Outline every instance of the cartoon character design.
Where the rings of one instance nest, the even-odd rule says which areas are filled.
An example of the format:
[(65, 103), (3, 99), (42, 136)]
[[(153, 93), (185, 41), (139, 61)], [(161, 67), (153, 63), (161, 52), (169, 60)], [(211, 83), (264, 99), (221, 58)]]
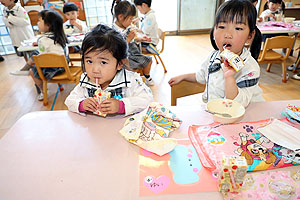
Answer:
[(283, 146), (280, 150), (281, 156), (282, 154), (283, 162), (286, 163), (290, 163), (294, 165), (299, 165), (300, 163), (300, 149), (295, 150), (295, 151), (288, 149), (284, 147)]
[(198, 174), (200, 171), (202, 167), (196, 151), (192, 145), (185, 146), (183, 145), (177, 145), (175, 149), (169, 153), (171, 157), (169, 163), (170, 168), (173, 172), (173, 178), (176, 183), (181, 184), (189, 184), (194, 183), (199, 181), (199, 177)]
[(270, 140), (263, 136), (259, 138), (256, 140), (252, 139), (248, 140), (249, 135), (245, 133), (241, 133), (239, 134), (241, 141), (241, 145), (236, 142), (234, 142), (235, 145), (240, 146), (235, 152), (239, 154), (240, 155), (245, 157), (250, 168), (249, 170), (251, 171), (251, 168), (254, 167), (253, 169), (262, 161), (263, 161), (267, 164), (272, 164), (276, 161), (276, 157), (271, 150), (270, 150), (261, 144), (265, 143), (269, 143), (271, 141)]
[(212, 131), (208, 133), (207, 137), (207, 141), (211, 143), (212, 144), (217, 144), (215, 145), (222, 144), (225, 142), (225, 138), (219, 133)]
[(296, 190), (294, 186), (290, 185), (287, 183), (281, 180), (270, 180), (268, 186), (270, 193), (276, 195), (276, 196), (281, 198), (282, 199), (290, 199), (296, 195)]

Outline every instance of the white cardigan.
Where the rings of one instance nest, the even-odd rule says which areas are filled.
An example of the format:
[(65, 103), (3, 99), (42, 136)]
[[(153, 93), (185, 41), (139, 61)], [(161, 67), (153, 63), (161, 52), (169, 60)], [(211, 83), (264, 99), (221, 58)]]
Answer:
[[(10, 10), (6, 7), (4, 7), (3, 12), (3, 21), (6, 26), (10, 29), (10, 35), (12, 42), (13, 46), (19, 47), (20, 46), (22, 41), (34, 38), (34, 35), (30, 20), (28, 15), (26, 11), (21, 5), (17, 4)], [(13, 12), (13, 14), (9, 13), (8, 15), (7, 12)]]
[[(123, 94), (123, 98), (119, 99), (124, 102), (125, 108), (125, 116), (139, 112), (143, 110), (153, 101), (153, 97), (152, 92), (145, 84), (142, 80), (139, 74), (128, 70), (123, 69), (117, 73), (112, 81), (109, 85), (104, 91), (108, 91), (117, 90)], [(92, 88), (96, 89), (96, 85), (94, 83), (90, 82), (88, 77), (86, 73), (82, 73), (80, 83), (76, 86), (67, 98), (66, 97), (65, 103), (70, 111), (74, 112), (79, 113), (79, 106), (80, 102), (91, 96), (88, 93), (88, 88)]]

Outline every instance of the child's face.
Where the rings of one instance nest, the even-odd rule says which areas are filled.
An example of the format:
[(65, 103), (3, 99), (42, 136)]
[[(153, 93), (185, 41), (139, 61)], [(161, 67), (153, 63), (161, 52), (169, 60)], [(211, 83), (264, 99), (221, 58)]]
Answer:
[(223, 52), (223, 48), (226, 44), (226, 49), (227, 49), (239, 55), (240, 55), (245, 44), (246, 43), (250, 43), (254, 34), (249, 34), (250, 30), (248, 25), (243, 23), (236, 23), (236, 21), (234, 18), (233, 22), (221, 22), (215, 27), (214, 32), (214, 37), (216, 44), (221, 52), (222, 50)]
[(280, 4), (278, 3), (274, 3), (270, 2), (269, 1), (268, 6), (271, 11), (275, 11), (279, 8)]
[(136, 6), (141, 14), (146, 14), (149, 9), (148, 5), (146, 3), (142, 3), (142, 5), (138, 5)]
[(1, 4), (4, 6), (9, 8), (10, 9), (15, 5), (14, 0), (0, 0)]
[(86, 72), (91, 81), (95, 83), (97, 78), (98, 80), (98, 84), (100, 84), (102, 89), (105, 89), (111, 82), (115, 76), (117, 72), (117, 71), (121, 69), (123, 65), (122, 63), (117, 63), (116, 59), (110, 52), (106, 50), (102, 52), (100, 52), (96, 50), (94, 50), (84, 55), (84, 63), (86, 71)]
[(78, 11), (69, 11), (71, 12), (66, 12), (65, 15), (68, 20), (76, 20), (78, 16)]
[(39, 17), (38, 23), (38, 27), (40, 32), (48, 32), (49, 30), (49, 26), (46, 24), (45, 24), (43, 19), (41, 18), (43, 17)]
[(130, 26), (133, 20), (134, 16), (129, 16), (125, 18), (123, 15), (119, 15), (119, 19), (118, 17), (119, 20), (118, 20), (123, 27), (126, 28)]

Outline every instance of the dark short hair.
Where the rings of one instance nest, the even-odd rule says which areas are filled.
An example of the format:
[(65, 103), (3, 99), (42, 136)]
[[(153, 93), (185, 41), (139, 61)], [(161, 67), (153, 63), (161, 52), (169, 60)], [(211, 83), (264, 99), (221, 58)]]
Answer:
[(147, 4), (149, 8), (150, 7), (151, 7), (152, 0), (134, 0), (134, 4), (137, 5), (141, 6), (143, 2), (144, 3)]
[(120, 32), (103, 24), (99, 24), (89, 32), (86, 35), (82, 43), (81, 51), (82, 55), (82, 67), (83, 71), (85, 71), (84, 60), (84, 56), (90, 52), (95, 51), (104, 52), (102, 51), (108, 50), (112, 54), (115, 59), (116, 57), (117, 63), (128, 57), (128, 46), (126, 41)]
[(69, 2), (65, 4), (63, 8), (63, 13), (65, 13), (73, 11), (78, 11), (78, 7), (75, 3), (71, 2)]

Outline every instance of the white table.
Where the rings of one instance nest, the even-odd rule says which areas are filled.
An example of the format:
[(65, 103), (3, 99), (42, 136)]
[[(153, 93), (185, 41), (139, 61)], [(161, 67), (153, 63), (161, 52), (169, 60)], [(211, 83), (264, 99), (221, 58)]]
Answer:
[[(85, 200), (121, 200), (150, 199), (167, 200), (165, 199), (179, 200), (186, 199), (190, 200), (203, 199), (207, 200), (223, 199), (219, 192), (208, 193), (199, 193), (168, 195), (145, 197), (138, 196), (139, 187), (138, 170), (138, 162), (139, 148), (127, 142), (119, 133), (126, 119), (121, 116), (103, 118), (91, 115), (84, 117), (68, 111), (43, 111), (26, 114), (18, 120), (0, 141), (0, 200)], [(255, 121), (265, 119), (269, 117), (282, 118), (280, 113), (288, 103), (300, 106), (300, 99), (291, 101), (281, 101), (253, 103), (246, 109), (246, 113), (242, 121)], [(203, 107), (172, 107), (172, 111), (178, 115), (183, 121), (182, 126), (171, 135), (176, 138), (187, 138), (187, 129), (190, 124), (205, 124), (213, 122), (211, 116), (205, 112)], [(299, 169), (298, 167), (281, 168), (280, 170)]]

